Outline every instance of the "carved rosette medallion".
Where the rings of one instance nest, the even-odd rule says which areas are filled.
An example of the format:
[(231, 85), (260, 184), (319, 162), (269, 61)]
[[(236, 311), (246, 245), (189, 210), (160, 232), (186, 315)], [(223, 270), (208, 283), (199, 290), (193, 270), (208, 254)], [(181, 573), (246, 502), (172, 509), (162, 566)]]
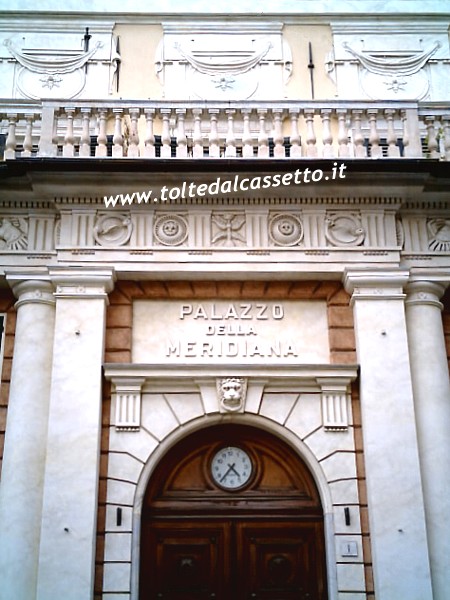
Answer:
[(358, 246), (363, 243), (365, 236), (365, 231), (362, 226), (361, 221), (359, 216), (354, 214), (346, 214), (330, 213), (325, 220), (325, 237), (332, 246), (344, 247), (349, 246)]
[(429, 235), (429, 241), (428, 246), (430, 250), (444, 252), (450, 251), (450, 219), (436, 218), (435, 219), (431, 219), (427, 222), (427, 226)]
[(188, 236), (188, 225), (186, 221), (182, 216), (165, 214), (156, 218), (154, 226), (154, 236), (158, 243), (165, 246), (178, 246), (183, 244), (186, 240)]
[(129, 216), (122, 214), (118, 215), (116, 214), (112, 215), (108, 214), (108, 215), (99, 216), (94, 226), (93, 231), (94, 238), (98, 245), (111, 247), (124, 245), (129, 241), (132, 231), (132, 224)]
[(220, 412), (243, 412), (245, 403), (247, 385), (247, 381), (245, 378), (231, 377), (226, 378), (217, 379), (217, 390), (220, 408)]
[(291, 246), (299, 245), (303, 239), (303, 228), (301, 220), (298, 216), (291, 214), (278, 214), (270, 219), (269, 226), (269, 236), (274, 245), (290, 247)]

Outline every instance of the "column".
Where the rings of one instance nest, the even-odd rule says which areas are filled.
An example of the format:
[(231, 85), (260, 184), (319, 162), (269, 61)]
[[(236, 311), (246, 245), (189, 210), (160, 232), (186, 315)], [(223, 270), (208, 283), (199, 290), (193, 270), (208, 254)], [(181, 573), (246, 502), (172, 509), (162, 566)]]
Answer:
[(86, 600), (93, 598), (101, 425), (101, 391), (107, 294), (113, 288), (113, 270), (105, 268), (74, 269), (76, 268), (49, 268), (50, 277), (56, 287), (56, 310), (53, 363), (49, 413), (47, 453), (45, 471), (42, 524), (37, 592), (37, 600), (50, 600), (61, 598), (68, 600)]
[(0, 493), (0, 594), (3, 600), (31, 600), (35, 599), (41, 520), (44, 466), (45, 462), (51, 367), (52, 361), (55, 302), (53, 295), (53, 288), (45, 273), (19, 273), (9, 272), (6, 277), (18, 300), (16, 304), (17, 317), (7, 419), (6, 433)]
[(377, 600), (407, 599), (412, 600), (432, 600), (432, 595), (421, 478), (406, 325), (403, 288), (408, 278), (408, 272), (397, 268), (380, 271), (360, 270), (346, 271), (344, 279), (345, 287), (352, 296), (358, 361), (360, 365), (360, 389), (363, 438), (375, 589)]
[(439, 300), (446, 288), (438, 281), (424, 280), (419, 277), (412, 277), (407, 287), (406, 314), (417, 427), (419, 442), (419, 453), (424, 491), (424, 498), (434, 600), (447, 600), (449, 593), (450, 528), (450, 511), (450, 391), (449, 376), (441, 311), (442, 305)]

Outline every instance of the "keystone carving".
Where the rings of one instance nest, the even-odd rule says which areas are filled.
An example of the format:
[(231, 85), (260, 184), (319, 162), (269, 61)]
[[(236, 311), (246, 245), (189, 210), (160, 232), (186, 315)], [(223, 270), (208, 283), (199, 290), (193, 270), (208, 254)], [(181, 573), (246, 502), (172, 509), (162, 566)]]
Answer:
[(220, 408), (220, 412), (243, 412), (245, 403), (247, 384), (247, 380), (243, 378), (230, 377), (217, 380), (217, 386)]

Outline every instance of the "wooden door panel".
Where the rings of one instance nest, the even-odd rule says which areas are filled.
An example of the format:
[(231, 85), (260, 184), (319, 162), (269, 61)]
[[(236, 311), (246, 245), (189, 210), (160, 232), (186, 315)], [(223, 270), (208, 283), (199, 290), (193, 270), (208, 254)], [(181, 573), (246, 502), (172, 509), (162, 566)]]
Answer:
[(147, 559), (141, 566), (142, 600), (204, 600), (213, 598), (217, 600), (228, 600), (228, 588), (230, 580), (229, 557), (229, 525), (225, 523), (159, 523), (149, 525), (146, 533)]
[(243, 522), (236, 525), (237, 561), (237, 580), (242, 582), (243, 588), (239, 596), (244, 600), (250, 599), (269, 600), (324, 600), (325, 596), (322, 554), (323, 550), (320, 543), (322, 535), (320, 523), (247, 523)]

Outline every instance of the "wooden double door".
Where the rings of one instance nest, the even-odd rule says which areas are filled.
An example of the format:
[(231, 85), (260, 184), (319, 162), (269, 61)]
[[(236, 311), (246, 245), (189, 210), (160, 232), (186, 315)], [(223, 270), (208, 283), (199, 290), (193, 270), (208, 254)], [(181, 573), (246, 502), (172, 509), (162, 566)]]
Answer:
[[(316, 487), (309, 471), (292, 449), (266, 432), (243, 426), (218, 426), (186, 439), (171, 450), (161, 463), (150, 481), (144, 501), (142, 517), (140, 575), (140, 600), (327, 600), (322, 507)], [(244, 449), (253, 464), (252, 478), (242, 488), (229, 490), (217, 485), (211, 474), (212, 458), (218, 450), (230, 445)]]
[(269, 600), (320, 600), (324, 598), (322, 565), (316, 559), (321, 556), (321, 548), (317, 546), (322, 534), (320, 524), (294, 521), (259, 521), (220, 519), (216, 521), (156, 522), (149, 526), (145, 535), (146, 541), (152, 550), (148, 554), (150, 560), (144, 565), (151, 588), (146, 591), (145, 599), (184, 600), (248, 600), (252, 599)]

